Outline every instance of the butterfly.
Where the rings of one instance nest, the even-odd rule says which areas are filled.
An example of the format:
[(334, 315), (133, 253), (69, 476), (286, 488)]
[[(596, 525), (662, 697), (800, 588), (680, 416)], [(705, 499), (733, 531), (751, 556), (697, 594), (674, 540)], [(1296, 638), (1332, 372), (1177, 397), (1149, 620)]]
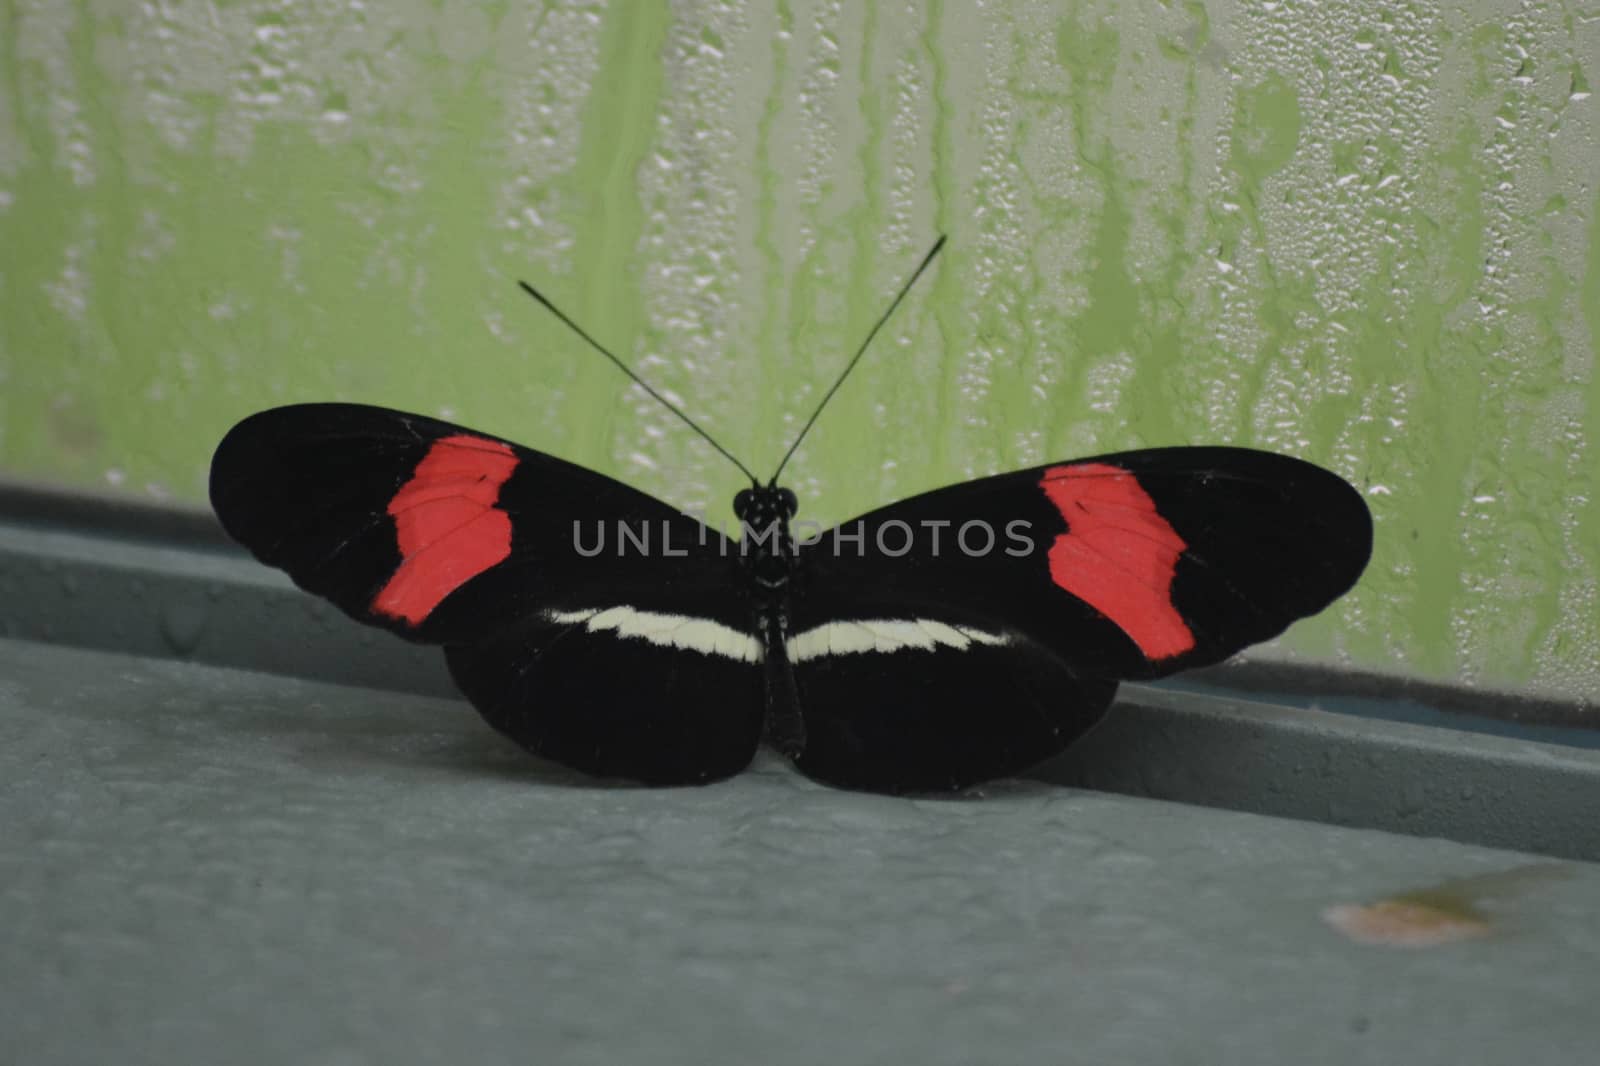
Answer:
[[(741, 533), (733, 538), (661, 501), (589, 469), (490, 435), (417, 414), (353, 404), (315, 403), (269, 409), (242, 420), (222, 440), (211, 463), (210, 500), (226, 531), (259, 558), (358, 620), (442, 649), (455, 682), (490, 725), (532, 753), (594, 775), (664, 785), (712, 782), (740, 772), (766, 742), (813, 779), (845, 788), (898, 793), (955, 790), (1021, 772), (1063, 750), (1106, 714), (1120, 681), (1153, 679), (1222, 660), (1331, 604), (1357, 581), (1372, 551), (1372, 518), (1359, 492), (1336, 474), (1291, 456), (1235, 447), (1161, 447), (1054, 463), (949, 486), (883, 507), (820, 534), (796, 535), (797, 496), (777, 479), (807, 430), (943, 242), (941, 238), (875, 326), (770, 478), (751, 477), (732, 502)], [(668, 402), (525, 283), (525, 289), (664, 403)]]

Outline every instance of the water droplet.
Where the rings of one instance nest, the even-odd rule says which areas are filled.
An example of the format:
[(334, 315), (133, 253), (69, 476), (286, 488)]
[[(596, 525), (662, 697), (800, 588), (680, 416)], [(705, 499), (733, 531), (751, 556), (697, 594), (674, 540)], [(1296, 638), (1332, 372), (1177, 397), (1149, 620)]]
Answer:
[(180, 655), (188, 655), (198, 644), (205, 630), (209, 616), (209, 609), (202, 604), (178, 602), (166, 604), (161, 613), (160, 625), (162, 634), (174, 652)]

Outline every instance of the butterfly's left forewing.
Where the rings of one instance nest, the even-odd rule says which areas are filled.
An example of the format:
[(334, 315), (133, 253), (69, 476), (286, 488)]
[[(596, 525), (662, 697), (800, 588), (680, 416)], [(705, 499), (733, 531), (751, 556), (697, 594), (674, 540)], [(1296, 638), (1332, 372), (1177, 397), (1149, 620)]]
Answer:
[[(1354, 584), (1371, 552), (1371, 519), (1361, 495), (1336, 475), (1292, 457), (1233, 448), (1173, 448), (1109, 455), (981, 479), (914, 497), (843, 524), (802, 549), (803, 575), (793, 596), (790, 649), (798, 701), (809, 731), (873, 753), (851, 784), (896, 790), (968, 784), (1024, 768), (1063, 749), (1102, 715), (1119, 680), (1152, 678), (1219, 661), (1322, 609)], [(923, 726), (955, 741), (932, 743)]]
[(488, 720), (526, 748), (588, 772), (660, 783), (707, 780), (736, 772), (747, 763), (759, 741), (762, 693), (759, 648), (739, 589), (736, 557), (724, 537), (652, 497), (569, 462), (436, 419), (362, 405), (310, 404), (268, 410), (240, 422), (219, 445), (211, 469), (211, 501), (226, 530), (262, 560), (359, 620), (416, 641), (444, 645), (456, 681)]

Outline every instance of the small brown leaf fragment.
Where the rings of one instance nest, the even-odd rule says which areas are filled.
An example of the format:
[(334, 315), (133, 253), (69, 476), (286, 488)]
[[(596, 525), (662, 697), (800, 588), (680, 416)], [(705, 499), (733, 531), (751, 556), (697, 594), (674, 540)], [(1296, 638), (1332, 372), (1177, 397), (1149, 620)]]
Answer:
[(1400, 947), (1427, 947), (1481, 937), (1492, 929), (1485, 916), (1469, 908), (1443, 908), (1412, 898), (1400, 897), (1367, 905), (1344, 904), (1328, 907), (1322, 915), (1331, 926), (1357, 942)]
[(1337, 904), (1322, 911), (1325, 922), (1349, 938), (1362, 943), (1400, 947), (1429, 947), (1483, 937), (1493, 930), (1490, 919), (1477, 905), (1482, 900), (1503, 900), (1515, 897), (1541, 884), (1570, 876), (1570, 870), (1559, 864), (1535, 863), (1500, 871), (1445, 881), (1436, 886), (1394, 896), (1368, 904)]

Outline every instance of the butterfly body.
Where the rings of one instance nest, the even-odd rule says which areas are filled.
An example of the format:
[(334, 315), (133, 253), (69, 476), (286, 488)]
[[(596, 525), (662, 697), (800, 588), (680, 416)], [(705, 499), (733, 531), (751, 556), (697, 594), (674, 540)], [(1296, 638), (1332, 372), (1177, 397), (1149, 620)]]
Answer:
[(742, 530), (738, 553), (742, 580), (752, 606), (752, 624), (762, 644), (765, 687), (763, 737), (768, 744), (792, 759), (805, 747), (805, 726), (794, 688), (786, 646), (790, 630), (790, 595), (799, 560), (789, 523), (798, 510), (798, 499), (791, 489), (757, 484), (736, 494), (732, 506)]
[(741, 533), (733, 538), (615, 480), (535, 450), (423, 416), (351, 404), (306, 404), (264, 411), (239, 423), (220, 444), (212, 464), (211, 501), (226, 530), (256, 555), (358, 620), (442, 649), (458, 686), (493, 726), (532, 752), (593, 774), (660, 784), (704, 783), (739, 772), (764, 740), (813, 777), (841, 786), (892, 792), (954, 789), (1023, 770), (1063, 749), (1106, 713), (1120, 680), (1152, 678), (1217, 661), (1323, 608), (1356, 581), (1371, 551), (1371, 519), (1359, 494), (1336, 475), (1292, 457), (1235, 448), (1161, 448), (1054, 464), (950, 486), (879, 509), (811, 538), (792, 535), (798, 500), (783, 486), (755, 484), (734, 497)]

